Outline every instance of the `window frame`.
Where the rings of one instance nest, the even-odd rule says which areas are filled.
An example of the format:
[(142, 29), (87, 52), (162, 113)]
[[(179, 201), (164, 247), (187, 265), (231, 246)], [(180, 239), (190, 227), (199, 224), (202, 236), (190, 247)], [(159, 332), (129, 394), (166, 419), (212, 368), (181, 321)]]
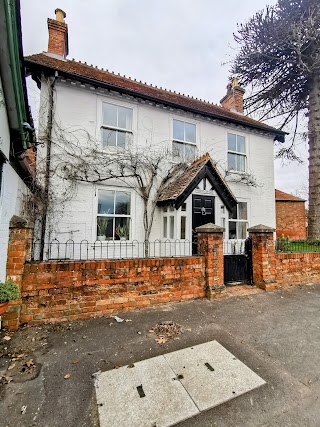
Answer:
[[(188, 240), (189, 232), (188, 228), (189, 226), (189, 214), (188, 203), (184, 202), (179, 209), (175, 209), (173, 205), (163, 205), (161, 208), (161, 239), (173, 241), (177, 240), (181, 241)], [(185, 237), (181, 239), (181, 218), (185, 216)], [(173, 237), (171, 237), (170, 230), (172, 220), (169, 218), (174, 218), (173, 220), (174, 222)], [(166, 233), (164, 232), (166, 228)]]
[[(227, 168), (228, 172), (241, 174), (245, 174), (247, 170), (248, 166), (248, 136), (241, 133), (227, 130)], [(234, 135), (236, 138), (236, 150), (237, 148), (237, 138), (239, 137), (244, 138), (245, 149), (244, 152), (242, 152), (235, 150), (230, 150), (229, 147), (229, 135)], [(231, 168), (229, 168), (229, 161), (228, 157), (229, 153), (234, 155), (238, 157), (243, 157), (244, 159), (244, 170), (239, 170)]]
[[(96, 203), (96, 207), (95, 222), (93, 230), (93, 237), (94, 241), (98, 241), (102, 243), (109, 243), (107, 242), (119, 243), (123, 240), (119, 239), (115, 239), (115, 235), (114, 231), (116, 218), (129, 218), (129, 234), (128, 239), (124, 242), (129, 242), (133, 240), (132, 236), (133, 228), (132, 230), (133, 218), (133, 194), (131, 190), (124, 187), (100, 187), (96, 189), (96, 198), (95, 196)], [(115, 207), (116, 193), (119, 192), (128, 193), (130, 196), (130, 214), (115, 214), (117, 213), (109, 214), (101, 214), (98, 212), (99, 196), (99, 191), (109, 191), (114, 192), (113, 201), (114, 211), (115, 213)], [(98, 217), (107, 218), (112, 218), (113, 222), (113, 235), (112, 239), (98, 240), (98, 229), (97, 231), (98, 223)]]
[[(172, 158), (173, 162), (177, 162), (178, 164), (177, 156), (176, 158), (173, 154), (174, 149), (173, 146), (174, 142), (175, 142), (182, 145), (183, 147), (183, 157), (179, 159), (183, 161), (192, 161), (196, 159), (197, 155), (197, 142), (198, 138), (197, 136), (198, 128), (198, 124), (194, 122), (189, 120), (185, 120), (177, 117), (173, 117), (172, 120)], [(174, 133), (174, 123), (175, 121), (194, 126), (195, 128), (195, 142), (190, 141), (183, 139), (175, 138)], [(186, 158), (186, 146), (189, 146), (194, 147), (194, 159), (190, 160)], [(184, 138), (185, 138), (185, 126), (184, 128)]]
[[(100, 112), (99, 128), (101, 143), (103, 149), (126, 149), (129, 145), (127, 141), (124, 147), (118, 146), (118, 133), (116, 139), (116, 145), (104, 145), (103, 134), (103, 129), (121, 132), (132, 136), (133, 138), (134, 132), (134, 122), (135, 110), (134, 106), (120, 103), (115, 100), (101, 99), (99, 104)], [(105, 124), (103, 118), (103, 108), (104, 104), (107, 104), (117, 108), (117, 121), (118, 119), (118, 108), (125, 108), (131, 111), (131, 129), (123, 128), (122, 127)]]
[[(229, 212), (228, 225), (228, 240), (245, 240), (248, 234), (247, 229), (248, 231), (249, 223), (249, 204), (247, 200), (239, 200), (237, 206), (236, 205), (237, 210), (236, 214), (236, 218), (230, 218), (230, 214)], [(239, 207), (240, 203), (245, 203), (246, 205), (246, 219), (239, 219)], [(233, 222), (236, 224), (236, 237), (231, 239), (230, 234), (230, 223)], [(238, 228), (238, 224), (245, 224), (245, 232), (246, 236), (244, 239), (239, 237), (240, 229)]]

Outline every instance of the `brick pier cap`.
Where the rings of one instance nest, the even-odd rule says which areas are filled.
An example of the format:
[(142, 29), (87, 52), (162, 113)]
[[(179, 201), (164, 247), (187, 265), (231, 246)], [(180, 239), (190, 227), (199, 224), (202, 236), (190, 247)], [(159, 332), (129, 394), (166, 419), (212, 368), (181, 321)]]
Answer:
[(208, 224), (203, 225), (196, 228), (196, 232), (201, 233), (222, 233), (224, 232), (224, 228), (220, 226), (216, 225), (212, 223), (208, 223)]
[(272, 233), (276, 231), (274, 228), (260, 224), (249, 228), (248, 227), (248, 232), (251, 233)]

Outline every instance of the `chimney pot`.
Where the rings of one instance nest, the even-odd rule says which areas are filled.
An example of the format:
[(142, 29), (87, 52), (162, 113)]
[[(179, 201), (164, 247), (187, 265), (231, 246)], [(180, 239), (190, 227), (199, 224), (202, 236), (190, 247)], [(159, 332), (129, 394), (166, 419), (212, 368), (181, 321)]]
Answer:
[(58, 8), (56, 10), (55, 8), (56, 20), (56, 21), (61, 22), (63, 22), (64, 24), (65, 20), (64, 19), (66, 18), (66, 14), (62, 9)]

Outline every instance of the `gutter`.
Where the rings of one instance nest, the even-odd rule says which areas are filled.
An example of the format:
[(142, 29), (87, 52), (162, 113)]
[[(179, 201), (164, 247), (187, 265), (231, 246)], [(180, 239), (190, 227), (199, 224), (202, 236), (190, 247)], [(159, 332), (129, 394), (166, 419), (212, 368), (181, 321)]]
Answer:
[(10, 59), (11, 77), (12, 75), (14, 95), (16, 104), (19, 130), (21, 138), (23, 149), (28, 149), (28, 141), (22, 125), (27, 119), (27, 113), (25, 103), (25, 96), (20, 94), (25, 94), (25, 88), (22, 81), (23, 75), (22, 77), (20, 57), (23, 57), (20, 51), (20, 41), (19, 36), (21, 35), (21, 31), (17, 23), (20, 18), (20, 14), (16, 9), (21, 6), (19, 1), (4, 1), (5, 15), (7, 26), (7, 35), (8, 51)]
[[(269, 129), (240, 119), (234, 119), (229, 117), (221, 116), (217, 114), (202, 111), (192, 107), (183, 106), (180, 104), (175, 103), (171, 101), (166, 101), (160, 98), (154, 96), (142, 94), (132, 90), (97, 80), (61, 70), (59, 70), (59, 75), (74, 80), (91, 85), (104, 88), (110, 90), (114, 90), (137, 98), (137, 97), (174, 108), (187, 111), (207, 117), (220, 120), (228, 123), (239, 124), (247, 127), (265, 132), (276, 136), (273, 139), (283, 143), (287, 134), (285, 131)], [(25, 59), (26, 65), (35, 65), (48, 72), (56, 69), (45, 65), (43, 65), (29, 59)]]

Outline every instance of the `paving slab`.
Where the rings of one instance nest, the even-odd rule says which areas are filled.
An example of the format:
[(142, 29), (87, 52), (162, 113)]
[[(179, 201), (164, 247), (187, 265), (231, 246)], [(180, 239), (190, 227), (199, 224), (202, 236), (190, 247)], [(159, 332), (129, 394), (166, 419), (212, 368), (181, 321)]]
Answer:
[(131, 365), (105, 372), (97, 377), (96, 391), (100, 422), (100, 427), (167, 427), (191, 417), (200, 412), (181, 384), (163, 356), (159, 356)]
[(216, 341), (206, 343), (153, 358), (117, 369), (105, 372), (99, 375), (96, 384), (97, 401), (101, 427), (116, 427), (124, 425), (128, 427), (168, 427), (196, 415), (200, 412), (221, 404), (264, 384), (263, 380)]
[(181, 383), (185, 388), (201, 412), (219, 405), (238, 396), (263, 385), (266, 382), (256, 374), (221, 345), (216, 341), (212, 341), (164, 355), (165, 358), (173, 370), (180, 378)]

